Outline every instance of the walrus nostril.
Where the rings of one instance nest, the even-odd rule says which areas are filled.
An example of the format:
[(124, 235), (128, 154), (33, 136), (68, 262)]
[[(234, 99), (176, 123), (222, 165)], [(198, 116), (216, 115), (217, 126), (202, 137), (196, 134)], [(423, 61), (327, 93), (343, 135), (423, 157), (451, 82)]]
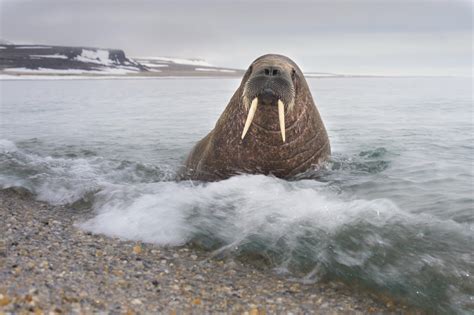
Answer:
[(281, 70), (279, 68), (275, 67), (267, 67), (269, 68), (265, 68), (264, 71), (265, 76), (279, 76), (281, 74)]

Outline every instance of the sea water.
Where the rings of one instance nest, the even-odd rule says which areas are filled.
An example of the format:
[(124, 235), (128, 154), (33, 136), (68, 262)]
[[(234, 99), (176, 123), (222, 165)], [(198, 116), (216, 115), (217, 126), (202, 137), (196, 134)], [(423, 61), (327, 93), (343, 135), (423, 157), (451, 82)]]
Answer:
[(85, 204), (93, 210), (94, 218), (77, 222), (79, 228), (112, 236), (170, 246), (192, 243), (209, 250), (209, 256), (222, 255), (258, 261), (274, 271), (309, 282), (325, 279), (336, 279), (391, 295), (428, 310), (446, 313), (469, 313), (474, 307), (474, 202), (473, 194), (474, 134), (471, 78), (339, 78), (309, 79), (308, 83), (329, 134), (333, 155), (323, 169), (291, 181), (260, 175), (242, 175), (218, 182), (208, 183), (174, 180), (175, 174), (193, 145), (210, 131), (241, 81), (232, 79), (182, 79), (117, 80), (31, 80), (1, 81), (0, 126), (0, 187), (22, 186), (34, 192), (38, 199), (54, 204)]

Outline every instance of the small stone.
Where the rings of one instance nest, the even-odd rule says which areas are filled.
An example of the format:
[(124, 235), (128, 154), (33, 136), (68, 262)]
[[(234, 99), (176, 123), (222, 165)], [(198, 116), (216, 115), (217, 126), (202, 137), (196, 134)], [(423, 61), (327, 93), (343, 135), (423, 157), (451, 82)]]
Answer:
[(258, 315), (259, 313), (259, 312), (258, 308), (254, 307), (252, 307), (249, 312), (249, 315)]
[(197, 298), (196, 298), (194, 300), (193, 298), (192, 304), (195, 305), (201, 305), (201, 299)]
[(27, 269), (30, 270), (34, 268), (35, 266), (34, 262), (28, 262), (26, 265)]
[(140, 299), (133, 299), (131, 302), (131, 304), (136, 305), (141, 305), (142, 303)]
[(300, 286), (297, 284), (295, 284), (290, 287), (290, 292), (295, 293), (300, 291)]
[(189, 257), (193, 260), (196, 260), (198, 257), (197, 256), (193, 254), (194, 255), (192, 255)]
[(142, 247), (139, 245), (135, 245), (133, 248), (133, 252), (138, 255), (139, 254), (142, 252)]
[(8, 296), (1, 294), (0, 295), (0, 306), (5, 306), (9, 304), (10, 304), (11, 301)]
[(37, 288), (33, 288), (31, 289), (27, 292), (31, 295), (36, 295), (38, 294), (38, 290)]

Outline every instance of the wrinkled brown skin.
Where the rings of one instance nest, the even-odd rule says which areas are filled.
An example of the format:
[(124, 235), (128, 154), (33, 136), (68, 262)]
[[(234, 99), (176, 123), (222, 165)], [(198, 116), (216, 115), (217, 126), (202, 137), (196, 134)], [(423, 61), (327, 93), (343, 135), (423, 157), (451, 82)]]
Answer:
[[(329, 157), (331, 152), (328, 136), (305, 79), (301, 71), (295, 63), (287, 57), (279, 55), (266, 55), (257, 59), (249, 68), (244, 76), (241, 84), (217, 122), (213, 130), (195, 145), (185, 163), (185, 168), (181, 175), (181, 179), (187, 179), (207, 181), (218, 181), (241, 173), (273, 175), (280, 178), (288, 179), (313, 167), (317, 167)], [(244, 105), (242, 96), (244, 85), (253, 70), (268, 65), (278, 66), (290, 72), (294, 69), (295, 102), (293, 110), (289, 112), (285, 103), (286, 135), (286, 143), (282, 141), (279, 124), (277, 106), (259, 106), (249, 130), (242, 141), (241, 137), (248, 112)]]

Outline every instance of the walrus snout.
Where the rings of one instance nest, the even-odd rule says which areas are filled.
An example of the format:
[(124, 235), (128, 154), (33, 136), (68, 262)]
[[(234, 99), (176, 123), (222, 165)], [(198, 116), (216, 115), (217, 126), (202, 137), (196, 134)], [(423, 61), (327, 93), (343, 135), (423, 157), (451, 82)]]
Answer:
[(260, 104), (265, 105), (276, 105), (278, 100), (278, 96), (277, 95), (272, 89), (268, 88), (267, 88), (263, 90), (261, 94), (257, 96)]
[(281, 100), (290, 111), (295, 103), (295, 87), (292, 76), (291, 69), (285, 69), (275, 66), (261, 65), (263, 66), (255, 66), (245, 83), (242, 95), (242, 102), (245, 108), (248, 109), (252, 101), (257, 97), (260, 105), (277, 105), (278, 100)]
[(248, 71), (249, 74), (243, 88), (242, 101), (244, 108), (247, 112), (247, 116), (245, 121), (243, 130), (240, 139), (244, 139), (257, 112), (258, 105), (275, 106), (278, 110), (278, 120), (283, 143), (286, 142), (286, 125), (285, 121), (286, 111), (291, 112), (295, 103), (295, 98), (296, 92), (293, 74), (294, 70), (292, 66), (280, 67), (270, 60), (259, 64), (255, 61)]

